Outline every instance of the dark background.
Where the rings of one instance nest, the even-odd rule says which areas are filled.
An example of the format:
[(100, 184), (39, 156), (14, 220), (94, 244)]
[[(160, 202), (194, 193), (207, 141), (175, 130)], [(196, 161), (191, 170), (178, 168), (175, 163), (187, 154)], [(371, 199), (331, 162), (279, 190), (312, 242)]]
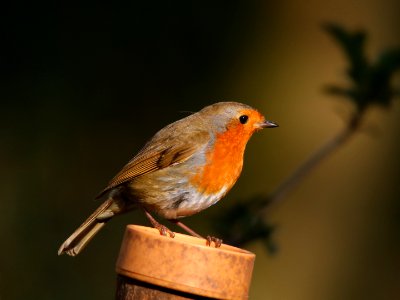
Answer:
[[(243, 176), (229, 195), (219, 204), (185, 221), (204, 234), (210, 233), (212, 217), (240, 199), (272, 191), (304, 158), (343, 127), (343, 120), (352, 108), (349, 104), (324, 95), (322, 86), (331, 82), (344, 82), (345, 59), (336, 45), (321, 29), (322, 22), (335, 21), (351, 29), (365, 28), (369, 32), (368, 53), (372, 58), (385, 47), (400, 45), (400, 3), (394, 0), (344, 1), (327, 2), (286, 0), (272, 3), (265, 1), (193, 2), (156, 1), (100, 3), (92, 1), (77, 5), (46, 1), (15, 4), (1, 9), (0, 26), (0, 139), (0, 175), (1, 195), (0, 240), (0, 299), (109, 299), (113, 297), (115, 285), (114, 266), (125, 225), (131, 223), (148, 224), (138, 211), (114, 220), (98, 235), (81, 255), (75, 258), (57, 256), (58, 245), (100, 204), (93, 199), (112, 177), (140, 148), (161, 127), (209, 104), (220, 101), (240, 101), (255, 107), (280, 125), (279, 129), (258, 133), (248, 145)], [(273, 234), (280, 251), (270, 256), (261, 242), (253, 242), (245, 247), (257, 254), (251, 299), (394, 299), (399, 293), (399, 197), (399, 152), (400, 106), (397, 100), (388, 110), (372, 109), (366, 116), (364, 130), (322, 164), (279, 206), (273, 209), (270, 217), (279, 229)]]

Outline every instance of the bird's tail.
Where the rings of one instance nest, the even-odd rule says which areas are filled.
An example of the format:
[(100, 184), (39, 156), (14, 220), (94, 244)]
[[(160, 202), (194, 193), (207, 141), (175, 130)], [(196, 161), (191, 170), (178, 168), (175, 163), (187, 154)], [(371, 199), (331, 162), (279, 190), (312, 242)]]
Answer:
[(112, 198), (109, 198), (81, 225), (79, 227), (61, 246), (58, 251), (58, 256), (65, 253), (71, 256), (75, 256), (80, 253), (87, 244), (102, 227), (116, 214), (121, 212), (121, 208), (118, 202)]

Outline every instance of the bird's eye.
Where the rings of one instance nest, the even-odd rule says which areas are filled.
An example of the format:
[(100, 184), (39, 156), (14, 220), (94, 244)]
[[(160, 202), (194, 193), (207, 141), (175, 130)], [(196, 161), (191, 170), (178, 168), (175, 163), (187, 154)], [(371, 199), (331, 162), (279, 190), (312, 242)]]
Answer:
[(242, 124), (246, 124), (248, 120), (248, 116), (246, 115), (241, 115), (239, 118), (240, 123)]

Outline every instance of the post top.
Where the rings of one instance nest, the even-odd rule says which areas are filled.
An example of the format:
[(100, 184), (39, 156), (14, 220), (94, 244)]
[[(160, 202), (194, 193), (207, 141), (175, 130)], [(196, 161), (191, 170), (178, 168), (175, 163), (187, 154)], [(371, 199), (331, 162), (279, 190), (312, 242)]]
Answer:
[(253, 253), (231, 246), (223, 244), (218, 248), (207, 246), (205, 240), (183, 234), (176, 233), (174, 238), (160, 235), (158, 229), (135, 225), (127, 225), (116, 267), (117, 273), (152, 284), (202, 296), (229, 299), (247, 299), (255, 257)]

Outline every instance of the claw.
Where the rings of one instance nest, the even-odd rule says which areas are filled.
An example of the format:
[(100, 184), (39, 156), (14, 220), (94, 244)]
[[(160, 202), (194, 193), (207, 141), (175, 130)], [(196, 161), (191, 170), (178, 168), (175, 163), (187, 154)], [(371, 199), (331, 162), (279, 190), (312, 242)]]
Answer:
[(159, 224), (159, 226), (155, 227), (155, 228), (159, 230), (160, 234), (161, 235), (166, 236), (168, 232), (168, 235), (172, 238), (176, 237), (175, 236), (175, 233), (168, 229), (166, 226)]
[(211, 246), (212, 242), (214, 242), (215, 248), (219, 248), (222, 244), (223, 240), (212, 236), (207, 236), (206, 239), (206, 244), (207, 246)]
[(158, 229), (160, 233), (160, 235), (166, 236), (166, 228), (164, 226), (160, 226)]

